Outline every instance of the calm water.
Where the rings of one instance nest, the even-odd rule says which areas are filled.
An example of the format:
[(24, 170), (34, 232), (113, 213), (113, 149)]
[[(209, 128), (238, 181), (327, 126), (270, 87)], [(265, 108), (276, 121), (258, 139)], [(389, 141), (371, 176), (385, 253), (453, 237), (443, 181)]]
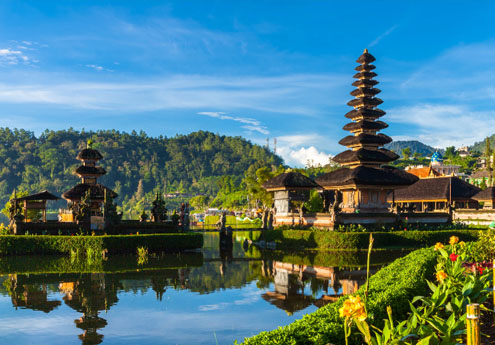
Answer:
[[(365, 253), (284, 253), (279, 251), (262, 253), (255, 248), (243, 249), (242, 241), (250, 233), (238, 233), (233, 251), (221, 253), (218, 248), (219, 237), (215, 234), (205, 234), (205, 246), (202, 251), (188, 254), (151, 256), (147, 262), (139, 262), (135, 256), (112, 257), (102, 262), (75, 261), (70, 258), (0, 258), (0, 344), (230, 344), (235, 340), (288, 324), (336, 298), (338, 294), (354, 291), (364, 280)], [(377, 253), (373, 255), (374, 263), (381, 265), (404, 253)]]

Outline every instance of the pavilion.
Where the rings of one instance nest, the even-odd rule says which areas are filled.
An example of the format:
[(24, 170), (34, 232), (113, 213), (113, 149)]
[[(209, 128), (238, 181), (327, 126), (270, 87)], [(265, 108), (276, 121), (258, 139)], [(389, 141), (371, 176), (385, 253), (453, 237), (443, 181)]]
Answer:
[(11, 215), (12, 218), (17, 213), (18, 205), (22, 202), (24, 211), (23, 218), (24, 222), (28, 222), (28, 210), (38, 210), (42, 212), (42, 221), (46, 223), (47, 219), (46, 215), (46, 211), (47, 201), (59, 200), (60, 198), (45, 190), (41, 192), (18, 198), (14, 198), (10, 201), (13, 206), (12, 210), (14, 214)]
[(472, 198), (480, 203), (483, 203), (483, 209), (495, 209), (495, 187), (489, 187), (472, 196), (474, 197)]

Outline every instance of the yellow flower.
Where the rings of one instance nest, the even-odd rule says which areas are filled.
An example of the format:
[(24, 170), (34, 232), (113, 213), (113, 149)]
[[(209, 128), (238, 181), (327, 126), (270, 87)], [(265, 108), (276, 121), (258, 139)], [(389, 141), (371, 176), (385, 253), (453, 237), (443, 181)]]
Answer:
[(450, 245), (453, 245), (459, 242), (459, 237), (455, 236), (451, 236), (449, 242)]
[(442, 243), (438, 242), (437, 242), (434, 247), (434, 250), (437, 251), (437, 250), (445, 248), (444, 247), (444, 245)]
[(459, 244), (463, 249), (465, 246), (466, 245), (464, 241), (460, 241)]
[(364, 321), (367, 317), (367, 315), (364, 307), (364, 303), (361, 301), (360, 296), (350, 296), (344, 303), (342, 307), (338, 310), (341, 317), (356, 319), (362, 321)]
[(436, 277), (437, 281), (439, 281), (441, 284), (448, 276), (444, 271), (440, 271), (436, 273)]

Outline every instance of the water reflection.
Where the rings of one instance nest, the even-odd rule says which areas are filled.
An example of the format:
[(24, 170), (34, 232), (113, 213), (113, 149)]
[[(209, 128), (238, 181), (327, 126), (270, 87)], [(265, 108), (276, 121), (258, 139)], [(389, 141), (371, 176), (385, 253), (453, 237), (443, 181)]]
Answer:
[[(297, 317), (333, 301), (340, 295), (354, 292), (365, 280), (366, 271), (355, 265), (355, 252), (350, 267), (324, 265), (336, 261), (335, 254), (305, 253), (260, 252), (254, 248), (243, 248), (243, 238), (238, 238), (231, 247), (220, 248), (217, 235), (209, 235), (203, 252), (178, 255), (163, 255), (151, 258), (143, 265), (138, 265), (135, 256), (114, 257), (104, 262), (75, 262), (68, 258), (49, 258), (44, 261), (25, 258), (0, 258), (1, 285), (0, 295), (9, 298), (17, 313), (39, 313), (22, 315), (27, 318), (42, 320), (45, 314), (54, 314), (73, 320), (72, 340), (66, 338), (65, 344), (77, 341), (82, 344), (121, 343), (126, 339), (116, 339), (115, 327), (131, 327), (134, 320), (133, 310), (150, 318), (148, 324), (144, 324), (141, 337), (150, 336), (149, 343), (215, 343), (217, 335), (219, 343), (232, 343), (234, 339), (238, 339), (291, 322)], [(130, 321), (122, 326), (113, 310), (121, 304), (131, 309)], [(154, 337), (151, 331), (156, 324), (163, 325), (163, 334)], [(205, 313), (209, 320), (220, 320), (213, 326), (200, 324)], [(16, 344), (32, 343), (35, 339), (18, 337)], [(182, 331), (174, 329), (173, 323), (182, 321)], [(224, 325), (226, 316), (236, 327)], [(6, 330), (1, 328), (2, 318), (10, 317), (0, 315), (0, 335)], [(52, 334), (53, 339), (60, 339), (61, 334)], [(0, 343), (5, 343), (5, 333), (0, 338)], [(150, 292), (155, 303), (149, 301)], [(119, 329), (124, 335), (129, 330)], [(74, 312), (79, 313), (79, 317), (74, 318)], [(216, 330), (215, 339), (210, 335)], [(162, 309), (164, 304), (171, 309)], [(363, 264), (360, 257), (357, 264)]]

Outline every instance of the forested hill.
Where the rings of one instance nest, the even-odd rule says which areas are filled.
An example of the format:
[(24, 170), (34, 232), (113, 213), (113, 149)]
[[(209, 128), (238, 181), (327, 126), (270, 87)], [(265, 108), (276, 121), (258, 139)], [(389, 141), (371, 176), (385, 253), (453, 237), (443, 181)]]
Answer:
[[(484, 140), (479, 142), (475, 142), (470, 148), (470, 151), (476, 151), (480, 153), (484, 153), (486, 149), (486, 139)], [(495, 134), (491, 135), (492, 136), (487, 137), (490, 143), (491, 148), (494, 149), (495, 147)]]
[(435, 148), (415, 140), (409, 141), (393, 141), (392, 143), (385, 145), (386, 148), (393, 151), (402, 156), (402, 150), (406, 148), (410, 148), (411, 154), (417, 153), (422, 156), (428, 156), (435, 152)]
[(279, 165), (283, 163), (281, 158), (265, 148), (254, 144), (240, 137), (229, 137), (201, 131), (169, 138), (161, 136), (157, 138), (147, 136), (144, 132), (127, 134), (117, 131), (80, 132), (71, 129), (59, 131), (45, 131), (38, 138), (31, 132), (23, 130), (0, 128), (0, 201), (3, 205), (11, 194), (14, 188), (37, 192), (45, 189), (60, 195), (81, 180), (72, 173), (80, 163), (76, 158), (79, 151), (85, 147), (88, 139), (93, 140), (93, 147), (99, 150), (104, 158), (99, 163), (108, 173), (98, 180), (119, 193), (118, 204), (128, 204), (132, 200), (139, 202), (147, 193), (149, 197), (157, 191), (173, 192), (178, 191), (188, 193), (215, 196), (222, 176), (229, 175), (236, 181), (240, 181), (251, 166), (250, 172), (262, 166)]

